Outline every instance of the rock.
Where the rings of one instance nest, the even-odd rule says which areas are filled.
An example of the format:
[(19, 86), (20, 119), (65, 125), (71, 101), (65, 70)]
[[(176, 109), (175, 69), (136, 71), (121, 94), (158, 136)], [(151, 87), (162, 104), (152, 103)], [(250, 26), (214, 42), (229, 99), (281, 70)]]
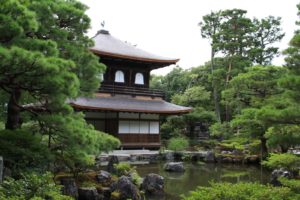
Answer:
[(157, 155), (150, 155), (149, 158), (149, 163), (157, 163), (159, 159)]
[(270, 183), (274, 186), (282, 186), (282, 185), (278, 179), (278, 178), (283, 177), (290, 179), (293, 178), (293, 174), (287, 170), (286, 170), (282, 168), (281, 169), (277, 169), (273, 170), (272, 175), (271, 173)]
[(95, 187), (92, 187), (88, 188), (79, 188), (78, 191), (79, 196), (78, 200), (100, 200), (100, 195), (98, 193), (96, 188)]
[(223, 163), (232, 163), (233, 161), (234, 160), (230, 157), (223, 157), (222, 160)]
[(99, 174), (97, 174), (96, 178), (99, 184), (100, 183), (105, 185), (110, 184), (112, 176), (111, 175), (109, 172), (102, 170), (100, 170)]
[(111, 191), (109, 187), (102, 187), (101, 189), (101, 193), (103, 196), (103, 200), (110, 200), (111, 198)]
[(176, 172), (184, 172), (185, 170), (185, 169), (182, 162), (169, 162), (164, 165), (164, 169), (165, 171)]
[(64, 178), (60, 178), (60, 183), (63, 187), (62, 188), (62, 194), (73, 197), (73, 198), (77, 199), (78, 197), (78, 189), (76, 183), (74, 179), (69, 177), (62, 177)]
[(244, 154), (243, 153), (241, 150), (235, 149), (232, 151), (232, 154), (236, 156), (240, 156)]
[(145, 191), (145, 193), (153, 195), (160, 195), (164, 194), (164, 178), (158, 174), (150, 173), (145, 177), (141, 186), (141, 189)]
[(231, 151), (227, 151), (223, 150), (222, 152), (221, 150), (221, 154), (225, 155), (223, 154), (229, 154), (230, 152)]
[(183, 155), (183, 153), (181, 152), (175, 152), (173, 153), (174, 157), (174, 161), (179, 162), (177, 161), (182, 161)]
[(3, 175), (4, 167), (3, 158), (4, 157), (0, 156), (0, 183), (2, 183), (3, 179)]
[(170, 161), (174, 160), (174, 152), (166, 152), (165, 155), (166, 160)]
[(122, 200), (132, 199), (133, 200), (141, 200), (141, 197), (138, 188), (131, 182), (129, 178), (125, 176), (121, 176), (118, 180), (118, 181), (112, 184), (111, 187), (111, 191), (112, 193), (116, 191), (119, 193), (119, 199)]
[(131, 155), (130, 158), (131, 163), (132, 162), (136, 162), (138, 160), (138, 156), (136, 155)]
[(119, 162), (118, 157), (116, 156), (111, 156), (109, 159), (109, 160), (106, 170), (111, 173), (116, 173), (116, 168), (115, 170), (114, 164), (118, 164)]
[(259, 160), (259, 156), (255, 155), (249, 155), (251, 156), (247, 156), (246, 159), (247, 163), (258, 163), (260, 159)]
[(215, 162), (215, 155), (213, 151), (208, 151), (205, 156), (204, 159), (205, 162)]
[(6, 177), (12, 177), (12, 170), (10, 168), (4, 167), (3, 174), (3, 179)]

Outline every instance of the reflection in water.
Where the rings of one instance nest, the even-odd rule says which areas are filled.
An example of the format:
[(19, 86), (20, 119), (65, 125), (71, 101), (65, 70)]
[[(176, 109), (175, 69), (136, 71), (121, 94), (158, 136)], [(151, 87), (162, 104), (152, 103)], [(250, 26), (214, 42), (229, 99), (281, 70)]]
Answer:
[(208, 186), (211, 181), (219, 182), (224, 181), (235, 183), (241, 181), (256, 182), (267, 183), (269, 179), (270, 172), (266, 170), (262, 169), (258, 166), (248, 165), (219, 164), (207, 164), (201, 165), (190, 163), (185, 163), (186, 170), (184, 173), (164, 172), (163, 167), (164, 163), (159, 163), (155, 164), (141, 165), (136, 166), (139, 174), (143, 177), (150, 173), (154, 173), (162, 175), (164, 177), (165, 185), (165, 189), (166, 195), (162, 197), (147, 197), (148, 200), (175, 200), (180, 199), (180, 194), (188, 194), (189, 191), (194, 190), (199, 186)]

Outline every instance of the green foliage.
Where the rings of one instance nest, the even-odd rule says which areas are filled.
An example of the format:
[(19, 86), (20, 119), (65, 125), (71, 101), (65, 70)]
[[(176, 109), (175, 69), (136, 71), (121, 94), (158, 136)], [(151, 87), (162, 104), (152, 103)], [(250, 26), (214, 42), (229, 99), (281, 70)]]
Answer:
[(269, 65), (274, 57), (278, 55), (279, 54), (278, 47), (271, 46), (273, 45), (271, 44), (281, 41), (285, 34), (281, 32), (283, 31), (282, 30), (280, 26), (281, 24), (281, 18), (279, 17), (269, 16), (260, 20), (255, 18), (254, 17), (253, 22), (255, 29), (253, 33), (254, 44), (254, 48), (251, 48), (249, 54), (253, 59), (254, 62), (257, 63), (261, 65)]
[(263, 161), (262, 164), (267, 167), (272, 169), (283, 168), (288, 170), (297, 172), (299, 170), (300, 162), (300, 157), (297, 156), (292, 154), (286, 153), (284, 154), (270, 154), (266, 161)]
[(244, 176), (248, 176), (249, 174), (249, 172), (246, 172), (242, 171), (240, 172), (227, 172), (223, 175), (220, 177), (225, 178), (238, 178)]
[(286, 187), (290, 188), (293, 191), (298, 194), (300, 194), (300, 180), (298, 179), (290, 179), (283, 177), (279, 177), (279, 179), (278, 179), (283, 186)]
[(53, 180), (53, 174), (46, 172), (48, 173), (42, 174), (31, 173), (27, 174), (23, 174), (21, 178), (17, 180), (11, 178), (7, 178), (0, 186), (0, 200), (4, 199), (25, 200), (51, 199), (60, 200), (69, 200), (74, 199), (67, 196), (61, 195), (61, 187), (55, 184)]
[[(97, 154), (118, 147), (119, 141), (111, 136), (95, 130), (84, 121), (82, 114), (74, 113), (72, 108), (69, 104), (70, 100), (81, 95), (91, 95), (99, 86), (98, 74), (104, 72), (105, 66), (99, 62), (99, 58), (88, 50), (94, 43), (85, 35), (90, 27), (90, 20), (85, 12), (88, 8), (77, 0), (45, 0), (41, 1), (33, 0), (20, 1), (16, 0), (1, 0), (0, 21), (5, 23), (0, 24), (0, 86), (0, 110), (5, 114), (1, 118), (7, 118), (6, 129), (16, 131), (9, 136), (5, 133), (1, 148), (9, 154), (3, 157), (15, 167), (25, 167), (45, 165), (63, 167), (67, 166), (74, 174), (92, 164), (95, 160), (90, 154)], [(31, 126), (26, 129), (24, 122), (30, 122)], [(13, 152), (13, 147), (8, 144), (16, 145), (17, 152)], [(54, 160), (49, 161), (48, 156)], [(36, 163), (39, 159), (41, 163)]]
[(51, 136), (49, 139), (48, 143), (52, 152), (56, 157), (57, 164), (64, 164), (75, 174), (84, 169), (94, 164), (94, 157), (90, 155), (97, 155), (103, 151), (108, 151), (118, 147), (120, 143), (119, 140), (108, 134), (95, 130), (92, 126), (87, 124), (83, 118), (81, 113), (73, 114), (72, 116), (66, 115), (53, 115), (49, 116), (47, 115), (40, 118), (40, 119), (45, 125), (48, 129), (47, 135)]
[(141, 185), (142, 181), (142, 179), (137, 172), (134, 166), (133, 168), (129, 163), (121, 162), (122, 163), (114, 164), (115, 169), (116, 167), (116, 172), (119, 177), (124, 175), (125, 176), (130, 176), (132, 180), (133, 184), (134, 184), (139, 187)]
[(185, 127), (186, 125), (182, 116), (172, 116), (168, 117), (166, 122), (161, 125), (161, 138), (164, 139), (169, 139), (173, 137), (177, 137), (181, 136), (184, 132)]
[(267, 142), (268, 146), (273, 147), (281, 147), (281, 149), (282, 153), (286, 153), (289, 148), (297, 145), (300, 144), (300, 126), (296, 125), (276, 125), (274, 126), (269, 128), (266, 133), (265, 135), (268, 140)]
[(250, 107), (255, 108), (259, 108), (264, 105), (265, 101), (268, 97), (282, 93), (282, 89), (278, 85), (278, 81), (283, 75), (286, 71), (283, 67), (269, 66), (254, 66), (248, 68), (247, 72), (239, 74), (231, 80), (229, 84), (229, 88), (223, 91), (223, 96), (230, 106), (234, 109), (236, 113), (239, 113), (241, 109)]
[(2, 130), (0, 133), (0, 151), (4, 158), (5, 166), (13, 170), (14, 174), (16, 174), (21, 170), (23, 171), (29, 168), (43, 168), (47, 167), (47, 164), (53, 161), (53, 156), (50, 151), (45, 144), (41, 135), (37, 133), (29, 132), (29, 130), (17, 130), (13, 131), (9, 130)]
[(130, 172), (132, 169), (133, 171), (133, 169), (129, 163), (121, 162), (122, 163), (114, 164), (115, 169), (116, 167), (116, 172), (118, 176), (123, 176), (123, 175), (127, 176)]
[(294, 193), (287, 187), (274, 187), (267, 185), (263, 185), (256, 183), (243, 183), (241, 182), (236, 184), (228, 183), (211, 183), (211, 187), (199, 187), (194, 191), (190, 192), (189, 196), (185, 196), (181, 199), (188, 200), (247, 200), (251, 199), (278, 200), (294, 200), (298, 199), (299, 195), (298, 196)]
[(184, 92), (189, 85), (191, 81), (191, 80), (187, 71), (182, 69), (178, 66), (176, 66), (172, 71), (165, 76), (158, 76), (152, 75), (151, 78), (150, 87), (154, 89), (159, 89), (164, 91), (165, 93), (165, 97), (167, 101), (170, 101), (172, 96), (175, 94), (180, 94)]
[(216, 118), (214, 112), (205, 110), (203, 107), (195, 107), (197, 108), (193, 108), (192, 112), (191, 112), (187, 114), (183, 115), (184, 122), (188, 124), (192, 124), (196, 122), (200, 122), (210, 124), (214, 122), (216, 122)]
[(210, 96), (210, 92), (206, 91), (204, 87), (200, 86), (193, 86), (193, 87), (186, 89), (183, 94), (176, 94), (172, 96), (172, 102), (176, 104), (187, 106), (191, 106), (195, 107), (199, 106), (204, 105), (209, 102)]
[(181, 151), (187, 148), (189, 144), (188, 140), (186, 138), (182, 137), (173, 137), (175, 138), (171, 138), (168, 143), (167, 148), (167, 149), (175, 151)]
[(232, 130), (229, 123), (225, 122), (222, 123), (218, 122), (216, 123), (211, 126), (210, 127), (210, 132), (213, 137), (227, 139), (233, 135), (232, 133), (234, 132)]

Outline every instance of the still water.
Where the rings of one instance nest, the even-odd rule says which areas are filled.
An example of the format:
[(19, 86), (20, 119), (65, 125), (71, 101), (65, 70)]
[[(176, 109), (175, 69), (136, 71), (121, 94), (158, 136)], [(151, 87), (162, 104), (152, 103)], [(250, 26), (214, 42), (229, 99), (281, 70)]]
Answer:
[(162, 197), (145, 197), (149, 200), (176, 200), (180, 199), (180, 194), (188, 194), (189, 191), (194, 190), (199, 186), (208, 186), (210, 181), (219, 182), (225, 181), (229, 182), (236, 183), (240, 181), (257, 182), (262, 183), (267, 183), (270, 176), (270, 172), (265, 169), (263, 169), (259, 166), (253, 165), (243, 165), (221, 164), (200, 164), (186, 163), (184, 164), (186, 169), (185, 173), (164, 172), (163, 167), (164, 163), (156, 163), (158, 164), (137, 165), (136, 168), (139, 174), (143, 177), (150, 173), (154, 173), (159, 174), (164, 177), (165, 187), (165, 191), (166, 195)]

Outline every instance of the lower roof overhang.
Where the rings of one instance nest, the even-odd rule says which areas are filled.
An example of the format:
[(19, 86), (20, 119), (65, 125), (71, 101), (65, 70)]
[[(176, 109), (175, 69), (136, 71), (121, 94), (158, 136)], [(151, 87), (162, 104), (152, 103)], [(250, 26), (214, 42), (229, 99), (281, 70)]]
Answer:
[(173, 104), (165, 101), (161, 99), (143, 98), (122, 95), (108, 96), (95, 95), (95, 97), (80, 97), (74, 100), (70, 100), (70, 104), (75, 110), (92, 111), (101, 111), (124, 112), (130, 112), (143, 113), (156, 114), (175, 115), (188, 113), (192, 110), (190, 107), (186, 107)]

